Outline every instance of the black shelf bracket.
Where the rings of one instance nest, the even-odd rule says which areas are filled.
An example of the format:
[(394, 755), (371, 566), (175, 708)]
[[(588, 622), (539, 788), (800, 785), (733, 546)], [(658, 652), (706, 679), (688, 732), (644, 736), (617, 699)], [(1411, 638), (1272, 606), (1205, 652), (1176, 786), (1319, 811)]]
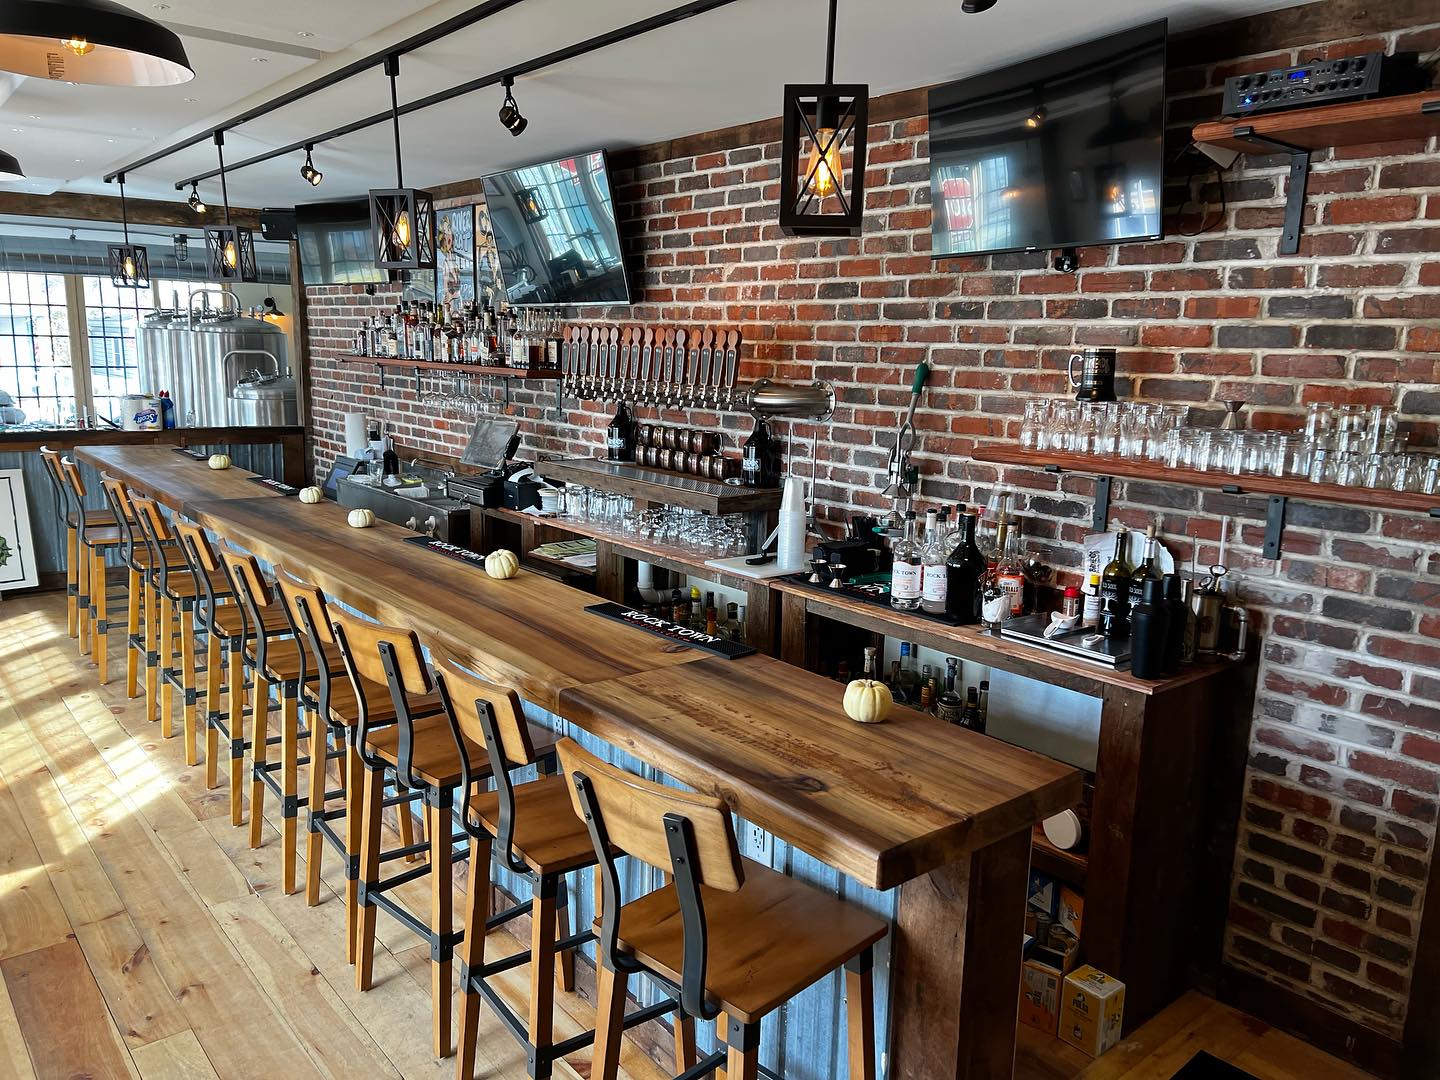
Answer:
[(1440, 507), (1431, 507), (1428, 512), (1429, 516), (1435, 518), (1440, 518)]
[(1232, 138), (1246, 142), (1266, 153), (1284, 153), (1290, 155), (1289, 184), (1284, 224), (1278, 249), (1280, 255), (1292, 255), (1298, 252), (1299, 239), (1302, 231), (1310, 161), (1310, 151), (1257, 133), (1251, 125), (1239, 125), (1232, 130)]
[(1111, 497), (1112, 479), (1108, 474), (1095, 477), (1095, 489), (1092, 528), (1093, 532), (1103, 532), (1107, 530)]
[(1431, 114), (1440, 113), (1440, 99), (1435, 99), (1426, 101), (1421, 104), (1421, 114)]
[(1268, 502), (1266, 529), (1263, 548), (1264, 557), (1273, 560), (1280, 559), (1285, 520), (1287, 499), (1283, 496), (1273, 495)]

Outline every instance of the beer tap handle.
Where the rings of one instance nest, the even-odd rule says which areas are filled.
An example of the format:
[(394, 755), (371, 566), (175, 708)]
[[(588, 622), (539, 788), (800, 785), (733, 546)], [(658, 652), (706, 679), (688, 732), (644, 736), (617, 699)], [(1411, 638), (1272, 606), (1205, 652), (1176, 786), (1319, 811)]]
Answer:
[(570, 376), (572, 331), (573, 329), (570, 325), (566, 325), (563, 330), (562, 337), (560, 379), (560, 399), (563, 404)]
[(654, 330), (650, 327), (646, 327), (643, 332), (642, 366), (640, 376), (640, 399), (648, 404), (651, 399), (650, 381), (654, 359)]
[(687, 331), (683, 328), (676, 330), (675, 339), (675, 369), (672, 384), (673, 399), (677, 405), (683, 403), (683, 390), (686, 380), (687, 360), (688, 356), (687, 347)]
[(726, 408), (734, 408), (734, 389), (737, 372), (741, 335), (739, 330), (730, 330), (726, 336), (725, 367), (725, 394)]

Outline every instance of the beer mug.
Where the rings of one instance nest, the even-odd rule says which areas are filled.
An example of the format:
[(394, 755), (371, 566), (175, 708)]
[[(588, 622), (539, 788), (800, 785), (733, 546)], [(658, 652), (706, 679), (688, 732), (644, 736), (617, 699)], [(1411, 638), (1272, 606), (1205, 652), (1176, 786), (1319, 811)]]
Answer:
[(1117, 351), (1112, 348), (1088, 348), (1071, 355), (1067, 367), (1067, 377), (1076, 394), (1076, 400), (1098, 402), (1112, 402), (1116, 400), (1114, 383)]

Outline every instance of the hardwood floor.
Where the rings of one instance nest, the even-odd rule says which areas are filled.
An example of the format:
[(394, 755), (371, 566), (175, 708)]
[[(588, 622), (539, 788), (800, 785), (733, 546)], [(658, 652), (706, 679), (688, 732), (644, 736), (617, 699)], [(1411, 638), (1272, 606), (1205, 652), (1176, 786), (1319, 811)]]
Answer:
[[(136, 702), (126, 700), (119, 674), (104, 688), (65, 632), (63, 595), (51, 594), (0, 601), (0, 1067), (0, 1078), (246, 1078), (453, 1077), (453, 1062), (431, 1056), (428, 955), (396, 920), (381, 917), (373, 990), (359, 993), (343, 953), (339, 859), (326, 856), (323, 903), (313, 908), (281, 891), (277, 818), (267, 822), (264, 847), (251, 851), (244, 830), (230, 827), (226, 789), (204, 790), (202, 767), (185, 767), (180, 739), (164, 740)], [(1191, 994), (1098, 1061), (1024, 1027), (1016, 1076), (1031, 1080), (1167, 1078), (1202, 1048), (1265, 1079), (1348, 1080), (1366, 1075), (1201, 995)], [(520, 1049), (488, 1009), (482, 1012), (478, 1075), (508, 1079), (527, 1076)], [(591, 1012), (580, 996), (560, 993), (560, 1036), (589, 1025)], [(627, 1080), (648, 1080), (665, 1075), (628, 1042), (623, 1063)], [(527, 969), (508, 972), (504, 993), (518, 1004), (527, 994)], [(517, 940), (497, 932), (489, 949), (515, 951)], [(573, 1059), (575, 1075), (588, 1077), (588, 1051)], [(117, 632), (110, 670), (122, 673)], [(409, 894), (428, 911), (428, 888)]]

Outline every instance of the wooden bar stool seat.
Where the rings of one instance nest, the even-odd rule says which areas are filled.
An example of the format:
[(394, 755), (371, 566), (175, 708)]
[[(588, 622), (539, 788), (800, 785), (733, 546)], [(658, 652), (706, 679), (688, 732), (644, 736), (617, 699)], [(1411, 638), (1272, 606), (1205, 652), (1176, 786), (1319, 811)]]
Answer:
[[(412, 727), (410, 754), (410, 768), (427, 786), (453, 788), (460, 786), (465, 774), (448, 721), (443, 715), (414, 720)], [(397, 726), (370, 733), (366, 743), (368, 749), (392, 767), (399, 767), (402, 757), (400, 747), (401, 732)], [(487, 753), (484, 747), (466, 738), (465, 747), (467, 762), (472, 773), (484, 772), (488, 777), (490, 768)], [(530, 725), (529, 729), (538, 746), (553, 749), (554, 734), (541, 727)], [(433, 703), (437, 708), (440, 700), (433, 695), (416, 695), (416, 708), (423, 708)]]
[[(274, 683), (317, 679), (316, 662), (310, 655), (306, 644), (292, 637), (273, 637), (266, 634), (265, 661), (267, 676)], [(344, 672), (343, 662), (337, 647), (332, 644), (325, 647), (322, 657), (327, 670), (335, 675)], [(267, 623), (267, 632), (272, 625), (279, 629), (288, 627), (283, 609), (277, 604), (261, 611)], [(252, 664), (257, 662), (258, 652), (254, 639), (246, 644), (246, 660)]]
[[(242, 637), (247, 629), (245, 615), (236, 604), (218, 607), (215, 613), (215, 626), (223, 639)], [(267, 609), (262, 614), (261, 632), (267, 635), (280, 635), (288, 632), (288, 625), (281, 610)], [(225, 585), (228, 593), (228, 580), (222, 576), (217, 579), (212, 579), (212, 585)]]
[[(587, 824), (602, 879), (604, 906), (599, 926), (597, 1032), (590, 1074), (592, 1080), (616, 1080), (628, 979), (642, 973), (678, 990), (677, 1045), (685, 1043), (682, 1077), (700, 1077), (723, 1065), (728, 1080), (757, 1080), (762, 1018), (811, 985), (836, 970), (845, 970), (850, 1080), (873, 1080), (875, 1073), (873, 998), (873, 948), (888, 932), (888, 923), (862, 909), (741, 857), (725, 801), (644, 781), (598, 759), (571, 740), (563, 738), (556, 749), (568, 775), (574, 808)], [(667, 885), (623, 904), (614, 853), (616, 849), (670, 875)], [(697, 1063), (693, 1047), (693, 1020), (721, 1018), (723, 1048)]]
[[(567, 782), (560, 776), (545, 776), (534, 781), (515, 786), (512, 812), (513, 848), (516, 857), (537, 874), (561, 874), (595, 865), (595, 859), (588, 832), (583, 821), (574, 814)], [(497, 790), (476, 789), (470, 797), (469, 811), (493, 837), (501, 834), (501, 793)]]

